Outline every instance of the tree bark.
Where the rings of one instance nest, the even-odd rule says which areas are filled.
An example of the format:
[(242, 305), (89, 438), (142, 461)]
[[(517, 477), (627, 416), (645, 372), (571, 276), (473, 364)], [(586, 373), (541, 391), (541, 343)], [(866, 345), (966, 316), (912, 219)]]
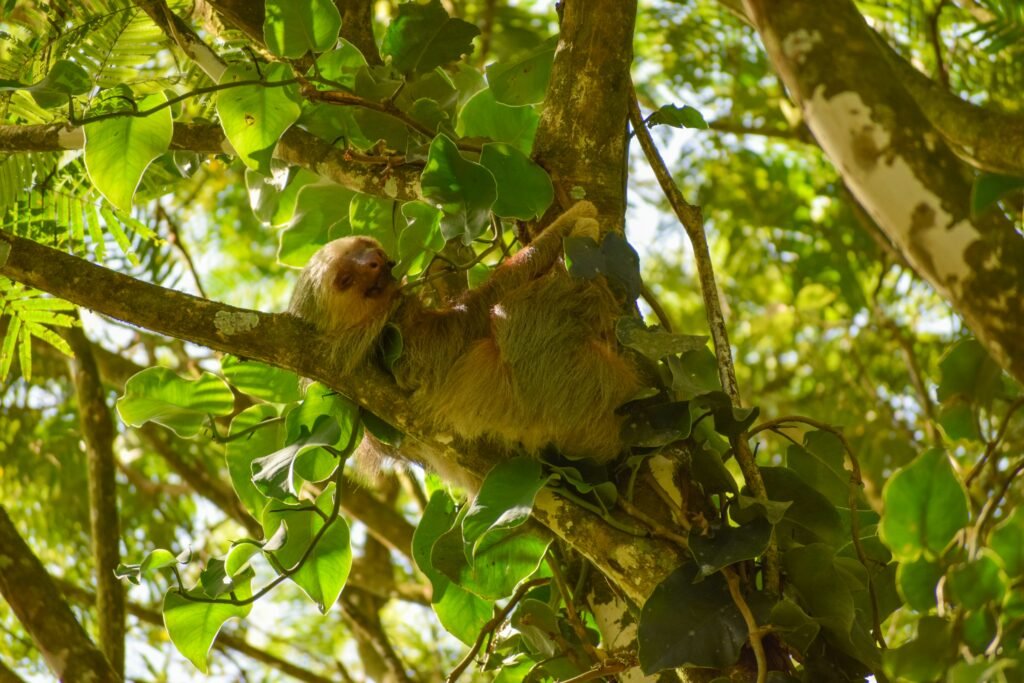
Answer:
[(37, 557), (32, 552), (18, 533), (5, 509), (0, 505), (0, 592), (43, 656), (48, 666), (60, 681), (90, 681), (94, 683), (118, 683), (122, 680), (101, 652), (97, 649), (60, 596), (60, 592)]
[(763, 40), (770, 59), (803, 111), (808, 125), (856, 198), (904, 255), (918, 274), (951, 302), (989, 353), (1020, 382), (1024, 377), (1024, 259), (1024, 239), (1003, 216), (992, 211), (971, 217), (969, 174), (928, 122), (893, 70), (866, 23), (850, 0), (746, 0), (747, 10)]
[(124, 677), (125, 639), (125, 598), (123, 584), (114, 574), (120, 561), (120, 524), (117, 500), (114, 442), (116, 432), (92, 350), (92, 346), (80, 327), (71, 327), (64, 334), (76, 357), (69, 362), (77, 395), (81, 430), (87, 458), (91, 543), (97, 592), (97, 605), (99, 643), (108, 661), (120, 677)]

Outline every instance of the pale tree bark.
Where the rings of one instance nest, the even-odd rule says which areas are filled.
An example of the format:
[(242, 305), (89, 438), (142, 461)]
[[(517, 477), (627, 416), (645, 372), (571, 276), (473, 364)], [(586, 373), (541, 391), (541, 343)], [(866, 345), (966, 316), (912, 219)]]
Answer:
[(972, 218), (970, 210), (970, 179), (966, 169), (933, 128), (893, 70), (875, 38), (851, 0), (746, 0), (746, 9), (763, 40), (769, 56), (796, 102), (801, 105), (807, 124), (857, 200), (907, 258), (918, 274), (949, 300), (990, 354), (1020, 382), (1024, 377), (1024, 238), (996, 211)]
[(5, 509), (0, 505), (0, 593), (30, 636), (52, 672), (61, 681), (89, 681), (93, 683), (118, 683), (122, 680), (101, 652), (97, 649), (62, 598), (58, 589), (39, 560), (32, 552), (18, 533)]

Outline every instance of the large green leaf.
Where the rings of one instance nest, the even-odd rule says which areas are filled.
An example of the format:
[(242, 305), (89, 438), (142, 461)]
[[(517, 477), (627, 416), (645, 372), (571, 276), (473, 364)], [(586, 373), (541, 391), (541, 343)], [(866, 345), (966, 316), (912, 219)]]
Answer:
[(414, 534), (412, 546), (413, 557), (417, 566), (430, 580), (432, 587), (432, 607), (446, 630), (467, 645), (471, 645), (492, 616), (493, 610), (491, 604), (454, 583), (431, 563), (431, 551), (437, 540), (453, 527), (456, 517), (455, 503), (443, 489), (433, 493)]
[(764, 517), (759, 517), (746, 524), (736, 527), (727, 526), (720, 529), (713, 537), (705, 536), (699, 533), (691, 533), (689, 540), (689, 549), (697, 562), (701, 576), (709, 576), (725, 567), (744, 560), (754, 559), (762, 554), (767, 547), (772, 533), (772, 526)]
[(341, 25), (341, 16), (333, 0), (265, 0), (264, 4), (265, 12), (263, 29), (266, 46), (272, 53), (280, 57), (295, 59), (302, 57), (308, 52), (321, 52), (329, 49), (336, 43)]
[(494, 141), (510, 144), (525, 154), (529, 155), (539, 120), (539, 116), (532, 106), (513, 107), (496, 101), (492, 90), (488, 88), (475, 94), (465, 105), (459, 115), (457, 131), (461, 137), (483, 137)]
[(444, 239), (440, 229), (442, 212), (424, 202), (408, 202), (402, 206), (402, 213), (408, 223), (399, 235), (397, 257), (397, 264), (393, 271), (394, 275), (399, 278), (405, 275), (416, 276), (428, 267), (434, 255), (444, 247)]
[(229, 355), (222, 360), (221, 367), (226, 379), (237, 389), (249, 395), (267, 402), (280, 403), (289, 403), (300, 399), (298, 376), (291, 372), (256, 361), (244, 360)]
[(302, 187), (297, 193), (295, 212), (289, 224), (279, 235), (278, 260), (284, 264), (302, 268), (321, 246), (334, 239), (351, 234), (348, 217), (350, 200), (357, 194), (330, 181), (322, 180)]
[(1024, 575), (1024, 510), (1016, 508), (990, 533), (989, 544), (991, 548), (997, 555), (1007, 575), (1013, 579)]
[(558, 44), (558, 36), (552, 36), (532, 49), (506, 60), (502, 60), (488, 66), (486, 70), (487, 80), (496, 100), (504, 104), (516, 106), (539, 103), (543, 100), (546, 92), (556, 48)]
[(263, 524), (267, 537), (272, 537), (282, 523), (287, 524), (287, 539), (282, 547), (273, 554), (279, 566), (290, 569), (303, 559), (302, 566), (289, 578), (297, 585), (314, 601), (321, 613), (326, 613), (336, 601), (348, 577), (352, 562), (349, 527), (343, 518), (336, 517), (311, 549), (312, 544), (327, 522), (324, 517), (330, 514), (336, 492), (332, 483), (317, 497), (316, 506), (324, 516), (309, 509), (308, 505), (289, 506), (285, 505), (275, 506), (264, 514)]
[(493, 212), (498, 216), (523, 220), (531, 220), (542, 216), (553, 200), (554, 192), (550, 177), (542, 168), (528, 158), (524, 152), (510, 145), (501, 143), (484, 144), (479, 163), (490, 171), (496, 184), (497, 198), (493, 206)]
[[(84, 125), (85, 136), (84, 155), (86, 168), (92, 182), (110, 203), (125, 212), (130, 211), (133, 197), (146, 169), (154, 159), (168, 150), (173, 133), (173, 124), (170, 108), (165, 108), (146, 116), (138, 117), (125, 115), (94, 122)], [(95, 109), (96, 113), (130, 112), (132, 108), (126, 99), (132, 96), (125, 86), (116, 89)], [(136, 104), (137, 110), (144, 111), (168, 102), (164, 93), (155, 93), (144, 98)]]
[(0, 80), (0, 92), (8, 91), (21, 90), (28, 92), (39, 106), (45, 108), (67, 107), (71, 96), (84, 94), (91, 88), (92, 82), (86, 70), (78, 63), (65, 59), (59, 59), (54, 62), (46, 76), (35, 84), (28, 85), (12, 80)]
[(949, 592), (946, 597), (969, 610), (982, 609), (986, 604), (999, 605), (1006, 593), (1009, 582), (994, 554), (990, 549), (984, 548), (977, 557), (951, 567), (947, 575)]
[(190, 380), (181, 377), (168, 368), (152, 367), (137, 373), (126, 382), (123, 396), (117, 400), (116, 407), (123, 421), (130, 426), (137, 427), (151, 421), (169, 428), (182, 437), (195, 436), (211, 415), (229, 415), (234, 407), (234, 396), (226, 382), (214, 375), (205, 371), (198, 379)]
[(397, 15), (388, 27), (381, 45), (381, 55), (390, 56), (392, 66), (407, 76), (414, 76), (431, 71), (437, 67), (458, 60), (462, 55), (472, 53), (472, 40), (481, 31), (475, 26), (458, 18), (451, 18), (443, 8), (439, 0), (431, 0), (426, 3), (408, 2), (399, 5)]
[(944, 451), (932, 449), (920, 455), (910, 464), (892, 476), (883, 489), (885, 508), (879, 530), (882, 539), (899, 561), (911, 561), (922, 557), (938, 559), (958, 531), (966, 526), (969, 520), (966, 494)]
[(957, 659), (956, 646), (952, 637), (951, 626), (945, 619), (929, 616), (921, 619), (918, 625), (917, 637), (896, 648), (887, 650), (883, 655), (884, 672), (893, 680), (910, 681), (923, 683), (940, 680), (949, 666)]
[(477, 495), (462, 521), (462, 528), (467, 557), (474, 557), (477, 549), (486, 543), (489, 534), (514, 528), (522, 524), (529, 518), (536, 496), (550, 479), (550, 475), (545, 475), (538, 461), (529, 457), (521, 456), (499, 463), (488, 473)]
[(489, 212), (497, 197), (494, 175), (481, 165), (463, 158), (454, 142), (445, 135), (438, 135), (431, 143), (426, 165), (421, 176), (421, 185), (424, 196), (437, 202), (444, 213), (441, 223), (442, 234), (447, 239), (461, 238), (467, 245), (489, 227)]
[(725, 580), (721, 574), (714, 574), (700, 583), (693, 583), (698, 575), (697, 567), (690, 563), (678, 568), (656, 587), (642, 608), (638, 632), (639, 658), (643, 672), (649, 675), (666, 669), (690, 666), (721, 668), (730, 666), (736, 662), (748, 634), (748, 629), (730, 594)]
[[(252, 480), (257, 489), (265, 496), (283, 501), (297, 501), (298, 493), (296, 467), (298, 459), (308, 452), (314, 456), (326, 446), (331, 447), (339, 440), (341, 431), (337, 420), (329, 415), (322, 415), (312, 429), (302, 434), (294, 441), (277, 451), (252, 461)], [(311, 481), (318, 481), (331, 475), (326, 468), (320, 472), (323, 476), (310, 477)], [(334, 467), (340, 464), (336, 461), (332, 461)]]
[(848, 586), (839, 573), (834, 560), (834, 550), (825, 544), (815, 543), (806, 546), (793, 548), (783, 555), (783, 565), (788, 578), (800, 599), (800, 604), (808, 614), (824, 627), (843, 639), (848, 638), (854, 623), (855, 613), (855, 603)]
[[(183, 595), (178, 589), (171, 589), (164, 596), (162, 612), (168, 635), (178, 651), (204, 673), (208, 671), (208, 654), (216, 635), (229, 618), (244, 618), (251, 611), (251, 604), (243, 605), (228, 604), (223, 602), (205, 602), (190, 600), (189, 597), (202, 599), (210, 598), (198, 585)], [(233, 592), (233, 598), (240, 600), (248, 598), (251, 594), (251, 582), (254, 575), (251, 569), (232, 578), (228, 586)]]
[(271, 158), (277, 142), (282, 135), (298, 118), (301, 112), (298, 102), (298, 90), (295, 84), (273, 85), (291, 80), (287, 65), (279, 62), (266, 66), (262, 79), (253, 67), (247, 64), (236, 64), (228, 68), (220, 79), (221, 84), (258, 80), (263, 83), (229, 88), (218, 92), (216, 100), (217, 112), (227, 138), (247, 166), (266, 175), (271, 173)]
[(237, 415), (231, 422), (228, 433), (229, 439), (225, 446), (225, 458), (228, 471), (234, 490), (250, 514), (258, 519), (268, 500), (252, 482), (252, 464), (255, 459), (276, 451), (282, 448), (285, 442), (285, 425), (274, 406), (263, 404), (257, 404), (248, 408)]

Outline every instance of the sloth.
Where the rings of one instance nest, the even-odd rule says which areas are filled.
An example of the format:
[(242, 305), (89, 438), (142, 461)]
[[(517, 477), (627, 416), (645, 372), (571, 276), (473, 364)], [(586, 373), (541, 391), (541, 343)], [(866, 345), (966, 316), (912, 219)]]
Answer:
[(529, 244), (498, 266), (484, 283), (443, 306), (432, 307), (404, 289), (391, 273), (393, 263), (377, 241), (365, 236), (348, 236), (328, 243), (317, 252), (303, 270), (291, 299), (290, 312), (312, 324), (331, 341), (329, 349), (350, 373), (365, 363), (380, 362), (379, 341), (387, 325), (395, 325), (402, 337), (402, 353), (390, 368), (398, 385), (410, 395), (413, 406), (441, 433), (450, 433), (467, 440), (486, 438), (510, 451), (538, 455), (549, 447), (569, 458), (587, 457), (606, 463), (620, 454), (622, 417), (615, 411), (643, 387), (637, 367), (618, 347), (613, 329), (623, 307), (602, 277), (589, 280), (573, 278), (559, 262), (565, 236), (600, 237), (596, 207), (582, 200), (543, 229)]

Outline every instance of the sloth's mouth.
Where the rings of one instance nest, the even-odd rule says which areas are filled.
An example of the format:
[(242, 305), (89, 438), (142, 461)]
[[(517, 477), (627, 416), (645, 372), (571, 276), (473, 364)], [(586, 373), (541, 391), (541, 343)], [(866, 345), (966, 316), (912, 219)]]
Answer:
[(390, 272), (390, 266), (380, 272), (377, 278), (365, 291), (365, 296), (369, 298), (374, 298), (379, 296), (389, 289), (395, 281)]

